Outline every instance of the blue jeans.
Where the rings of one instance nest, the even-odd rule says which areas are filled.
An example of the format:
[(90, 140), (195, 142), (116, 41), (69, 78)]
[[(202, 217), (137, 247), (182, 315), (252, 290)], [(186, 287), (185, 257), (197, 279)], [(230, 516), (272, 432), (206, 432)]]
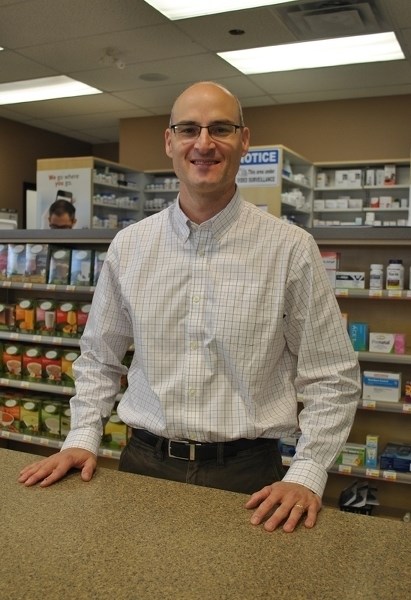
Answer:
[(236, 492), (251, 494), (266, 486), (282, 479), (285, 473), (276, 440), (269, 440), (265, 443), (249, 449), (240, 451), (234, 456), (226, 457), (222, 455), (215, 459), (186, 461), (168, 456), (167, 440), (161, 441), (154, 447), (132, 436), (127, 445), (122, 452), (118, 470), (132, 473)]

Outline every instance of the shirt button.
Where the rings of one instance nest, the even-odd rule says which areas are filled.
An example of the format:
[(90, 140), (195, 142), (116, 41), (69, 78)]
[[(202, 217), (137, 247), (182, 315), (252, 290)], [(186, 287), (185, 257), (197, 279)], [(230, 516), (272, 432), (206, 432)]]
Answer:
[(190, 388), (189, 391), (189, 395), (190, 397), (194, 397), (196, 394), (196, 389), (192, 388)]
[(199, 303), (200, 301), (200, 297), (198, 295), (194, 295), (196, 296), (193, 296), (193, 302), (195, 303)]
[(196, 341), (192, 341), (194, 342), (191, 342), (191, 349), (193, 350), (197, 350), (198, 348), (198, 343)]

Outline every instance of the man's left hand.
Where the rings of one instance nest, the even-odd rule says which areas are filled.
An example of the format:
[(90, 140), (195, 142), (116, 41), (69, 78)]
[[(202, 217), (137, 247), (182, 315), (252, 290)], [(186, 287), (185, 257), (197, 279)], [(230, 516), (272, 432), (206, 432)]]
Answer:
[[(244, 507), (249, 509), (253, 509), (257, 507), (251, 518), (251, 523), (255, 525), (259, 524), (268, 516), (267, 520), (264, 523), (264, 529), (271, 532), (284, 522), (283, 531), (292, 533), (300, 520), (304, 517), (304, 526), (311, 529), (315, 524), (317, 519), (317, 515), (321, 509), (322, 503), (320, 497), (305, 486), (296, 483), (280, 481), (265, 487), (252, 495)], [(275, 506), (278, 507), (272, 512)]]

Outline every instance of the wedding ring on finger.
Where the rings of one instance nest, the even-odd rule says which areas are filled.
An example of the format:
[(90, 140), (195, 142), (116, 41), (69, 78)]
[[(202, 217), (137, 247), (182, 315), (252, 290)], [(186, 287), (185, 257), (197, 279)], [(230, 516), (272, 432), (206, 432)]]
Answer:
[(303, 505), (296, 503), (294, 506), (294, 508), (297, 508), (301, 510), (302, 512), (302, 513), (306, 511), (305, 507)]

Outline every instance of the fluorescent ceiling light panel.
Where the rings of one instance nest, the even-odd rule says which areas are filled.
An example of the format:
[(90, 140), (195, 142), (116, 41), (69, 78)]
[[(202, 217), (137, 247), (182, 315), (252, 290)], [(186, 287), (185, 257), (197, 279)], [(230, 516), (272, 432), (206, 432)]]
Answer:
[(218, 53), (218, 55), (244, 74), (254, 74), (285, 71), (352, 64), (398, 60), (405, 58), (394, 32), (385, 32), (385, 33), (338, 38), (297, 43)]
[(0, 105), (16, 104), (20, 103), (79, 96), (103, 93), (99, 90), (65, 76), (57, 76), (51, 77), (0, 84)]
[(205, 0), (203, 3), (198, 0), (146, 0), (146, 3), (150, 5), (171, 20), (176, 20), (202, 16), (207, 15), (259, 7), (292, 2), (298, 0)]

